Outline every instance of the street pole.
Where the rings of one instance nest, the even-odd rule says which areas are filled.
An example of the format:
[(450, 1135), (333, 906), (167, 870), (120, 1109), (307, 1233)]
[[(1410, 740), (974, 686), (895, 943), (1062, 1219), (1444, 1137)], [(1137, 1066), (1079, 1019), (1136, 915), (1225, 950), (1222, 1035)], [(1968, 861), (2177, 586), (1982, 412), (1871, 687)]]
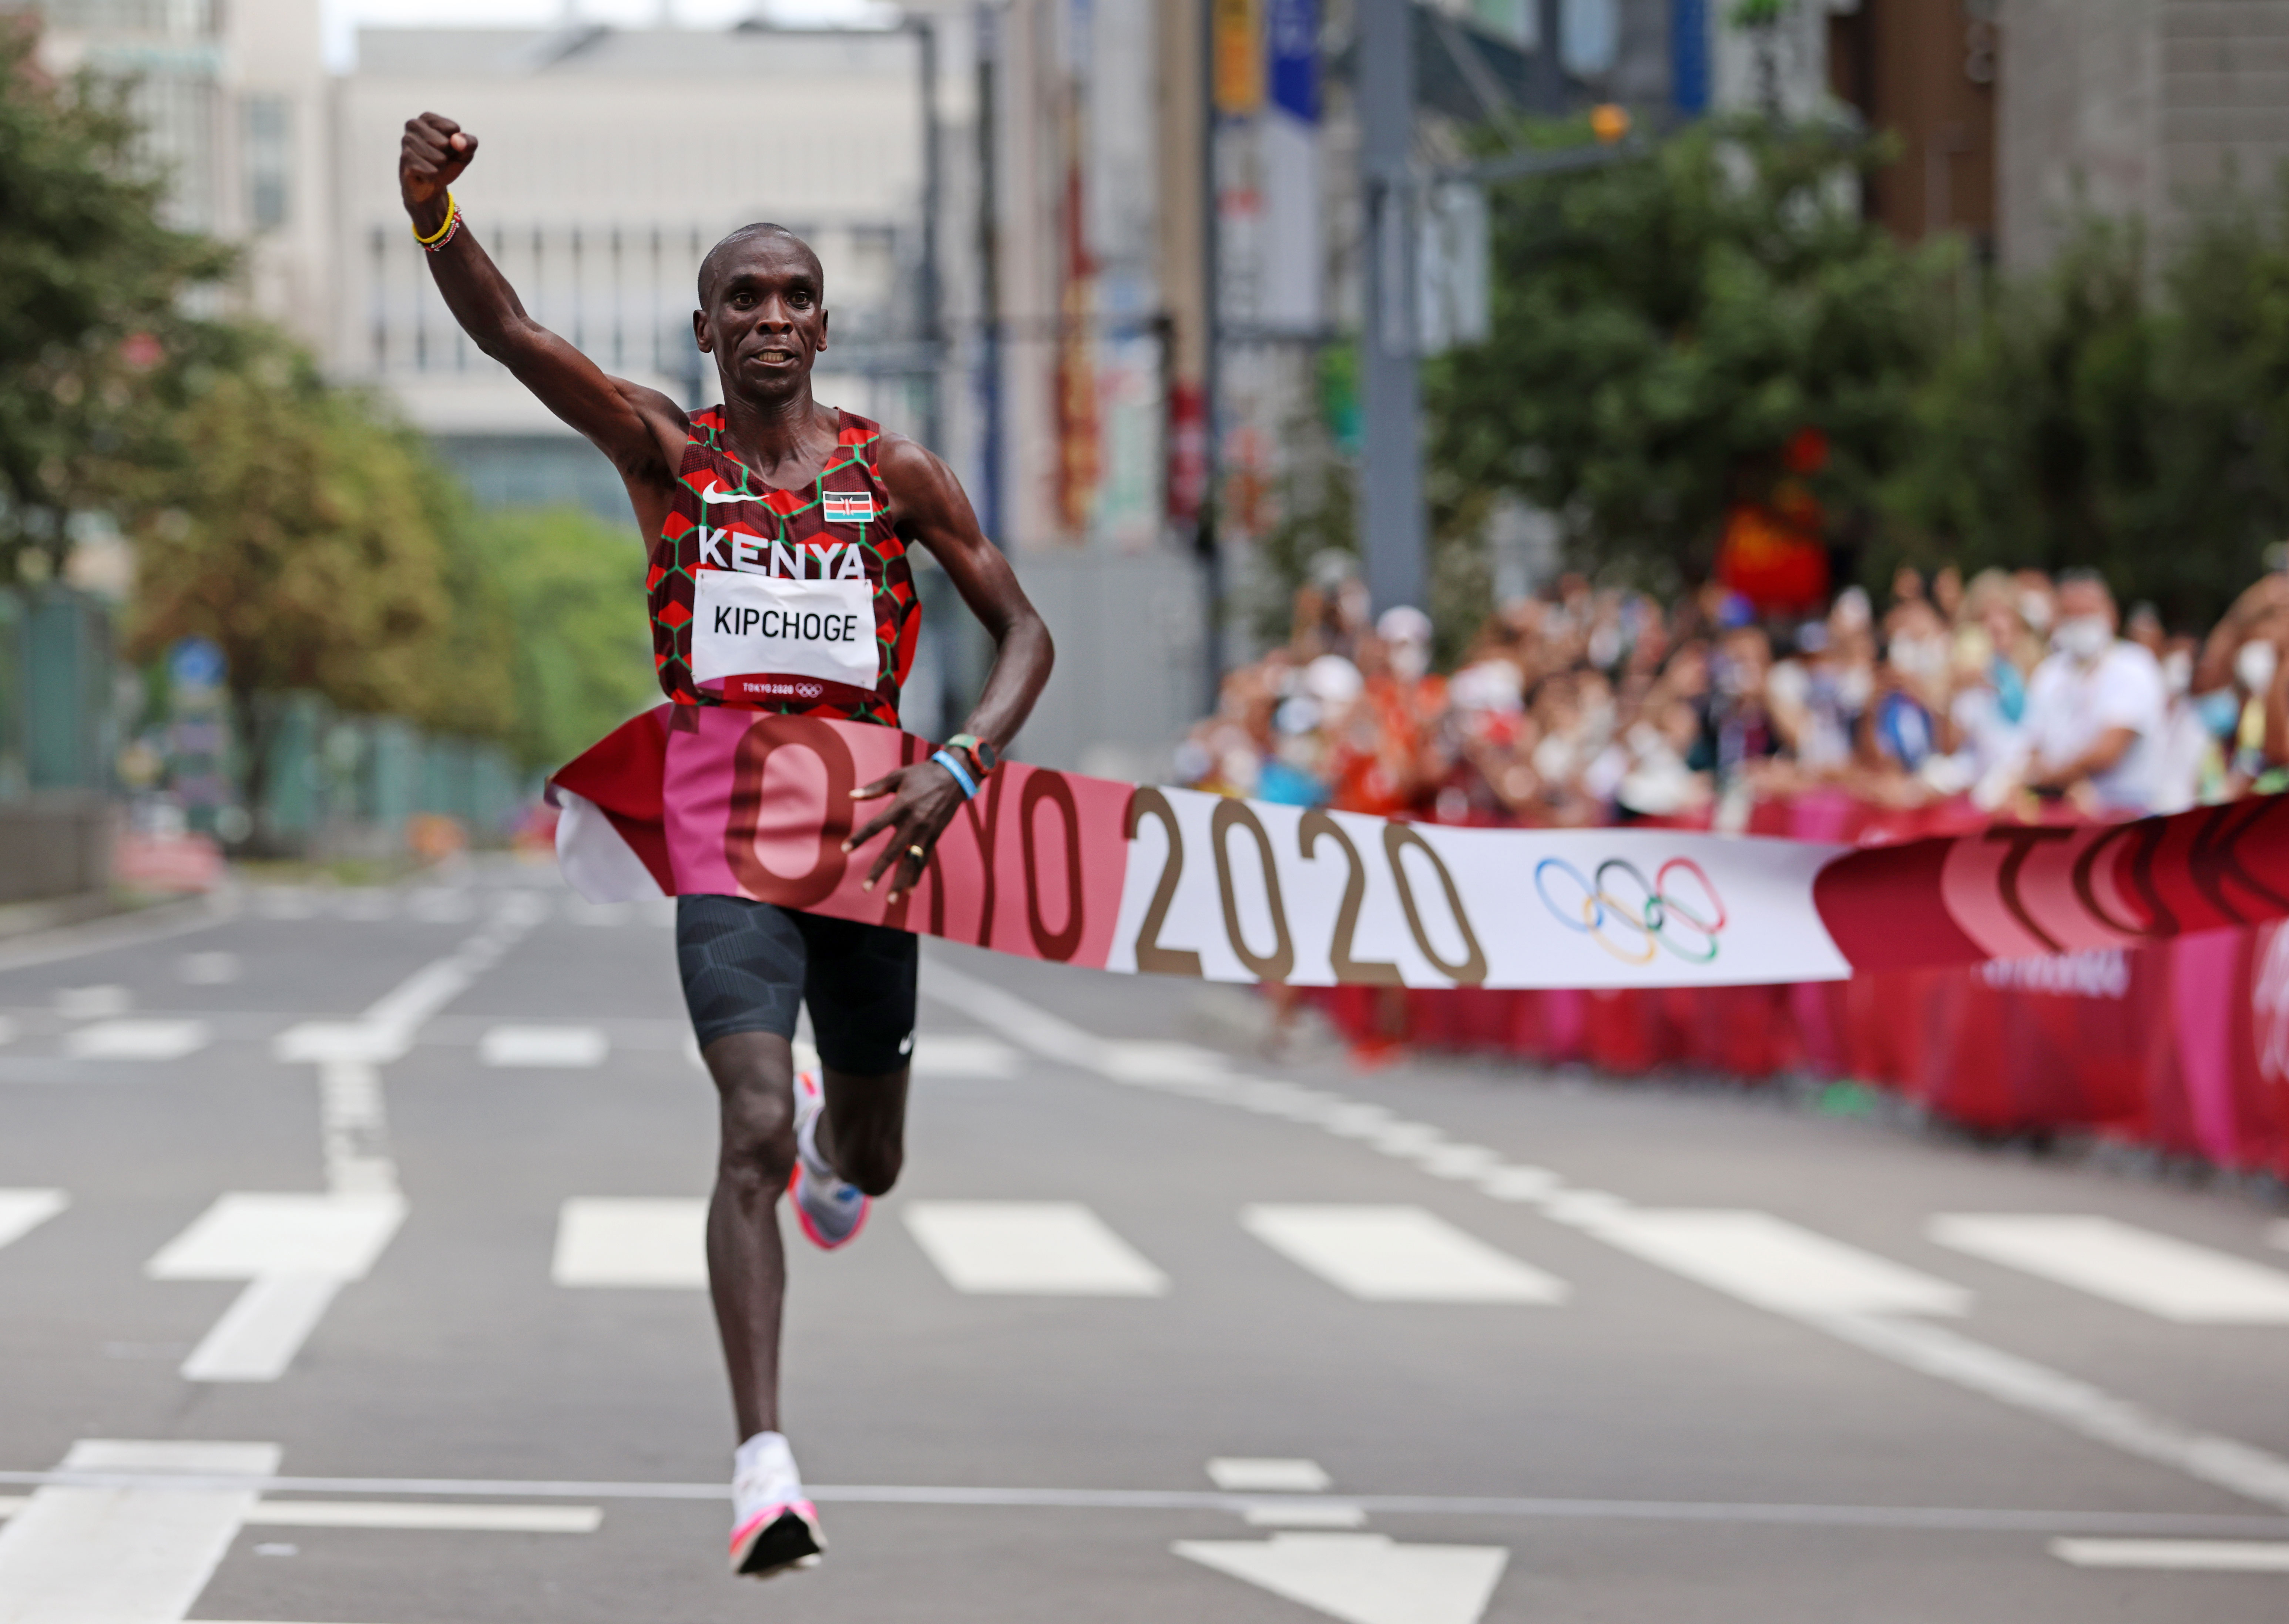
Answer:
[(1423, 482), (1418, 363), (1415, 339), (1416, 265), (1415, 198), (1410, 170), (1413, 123), (1413, 21), (1408, 0), (1359, 0), (1358, 90), (1361, 131), (1359, 173), (1368, 211), (1365, 296), (1360, 348), (1363, 426), (1360, 478), (1361, 548), (1371, 601), (1377, 610), (1401, 605), (1423, 606), (1427, 595), (1427, 553)]

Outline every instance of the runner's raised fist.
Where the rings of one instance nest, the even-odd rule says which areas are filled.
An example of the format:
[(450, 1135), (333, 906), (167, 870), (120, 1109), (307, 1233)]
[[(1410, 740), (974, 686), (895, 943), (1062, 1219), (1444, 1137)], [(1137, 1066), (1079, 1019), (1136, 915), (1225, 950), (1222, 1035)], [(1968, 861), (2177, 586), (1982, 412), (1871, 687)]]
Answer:
[(478, 141), (452, 120), (430, 112), (406, 122), (401, 145), (400, 174), (402, 197), (410, 212), (443, 198), (447, 188), (462, 174), (475, 155)]

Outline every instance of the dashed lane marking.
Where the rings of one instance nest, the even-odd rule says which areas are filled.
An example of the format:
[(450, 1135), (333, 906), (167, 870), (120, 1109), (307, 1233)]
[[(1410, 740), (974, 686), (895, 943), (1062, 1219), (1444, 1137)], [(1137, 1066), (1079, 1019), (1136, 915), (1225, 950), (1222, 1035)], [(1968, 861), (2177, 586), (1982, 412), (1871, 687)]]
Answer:
[(184, 1058), (205, 1047), (211, 1040), (211, 1031), (205, 1022), (189, 1019), (108, 1019), (83, 1026), (67, 1034), (62, 1047), (67, 1056), (81, 1059), (149, 1062), (165, 1062)]
[(45, 1189), (0, 1190), (0, 1247), (4, 1247), (62, 1211), (68, 1204), (68, 1198), (61, 1190)]
[(2289, 1325), (2289, 1273), (2177, 1238), (2096, 1215), (2032, 1214), (1943, 1214), (1932, 1219), (1928, 1234), (1942, 1246), (2183, 1325)]
[(1331, 1477), (1318, 1462), (1306, 1459), (1285, 1458), (1217, 1457), (1207, 1463), (1207, 1474), (1217, 1488), (1232, 1492), (1312, 1493), (1322, 1492), (1333, 1485)]
[(580, 1069), (601, 1066), (610, 1051), (605, 1032), (590, 1026), (501, 1025), (485, 1031), (479, 1043), (479, 1059), (486, 1067)]
[(1551, 1305), (1563, 1302), (1569, 1293), (1566, 1283), (1493, 1247), (1423, 1208), (1407, 1206), (1257, 1205), (1242, 1209), (1241, 1224), (1248, 1231), (1281, 1254), (1357, 1299), (1380, 1302)]
[(951, 1286), (964, 1294), (1141, 1297), (1162, 1295), (1168, 1288), (1168, 1278), (1081, 1204), (1057, 1202), (919, 1201), (907, 1204), (902, 1214), (911, 1234)]
[(562, 1287), (705, 1289), (708, 1282), (705, 1238), (707, 1204), (704, 1199), (587, 1198), (567, 1199), (561, 1207), (551, 1278)]

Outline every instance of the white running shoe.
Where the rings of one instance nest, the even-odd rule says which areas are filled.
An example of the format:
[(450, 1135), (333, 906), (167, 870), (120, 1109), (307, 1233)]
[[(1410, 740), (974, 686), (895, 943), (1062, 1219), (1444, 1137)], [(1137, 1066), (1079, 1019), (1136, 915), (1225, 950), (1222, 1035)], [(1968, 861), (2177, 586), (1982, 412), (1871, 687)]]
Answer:
[(790, 1192), (803, 1233), (821, 1249), (833, 1250), (854, 1239), (865, 1223), (871, 1199), (855, 1185), (842, 1180), (819, 1155), (816, 1146), (816, 1127), (825, 1103), (817, 1075), (805, 1071), (795, 1076), (797, 1158), (790, 1179)]
[(782, 1433), (766, 1431), (750, 1437), (737, 1452), (732, 1487), (734, 1525), (730, 1544), (730, 1565), (733, 1573), (767, 1579), (789, 1569), (816, 1565), (825, 1545), (814, 1505), (804, 1496), (789, 1445)]

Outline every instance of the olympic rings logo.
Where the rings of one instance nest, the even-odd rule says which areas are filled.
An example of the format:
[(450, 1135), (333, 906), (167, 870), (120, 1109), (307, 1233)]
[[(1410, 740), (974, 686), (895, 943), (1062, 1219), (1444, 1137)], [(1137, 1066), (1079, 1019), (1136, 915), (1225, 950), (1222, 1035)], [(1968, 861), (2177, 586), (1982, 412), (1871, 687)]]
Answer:
[[(1635, 864), (1616, 856), (1600, 863), (1590, 877), (1565, 859), (1547, 856), (1535, 865), (1535, 886), (1547, 910), (1567, 928), (1589, 936), (1623, 964), (1649, 965), (1662, 949), (1690, 963), (1707, 964), (1718, 958), (1719, 935), (1728, 917), (1715, 888), (1701, 867), (1689, 858), (1674, 857), (1661, 864), (1650, 881)], [(1680, 895), (1686, 876), (1698, 895)], [(1552, 895), (1551, 871), (1557, 871), (1559, 896)]]

